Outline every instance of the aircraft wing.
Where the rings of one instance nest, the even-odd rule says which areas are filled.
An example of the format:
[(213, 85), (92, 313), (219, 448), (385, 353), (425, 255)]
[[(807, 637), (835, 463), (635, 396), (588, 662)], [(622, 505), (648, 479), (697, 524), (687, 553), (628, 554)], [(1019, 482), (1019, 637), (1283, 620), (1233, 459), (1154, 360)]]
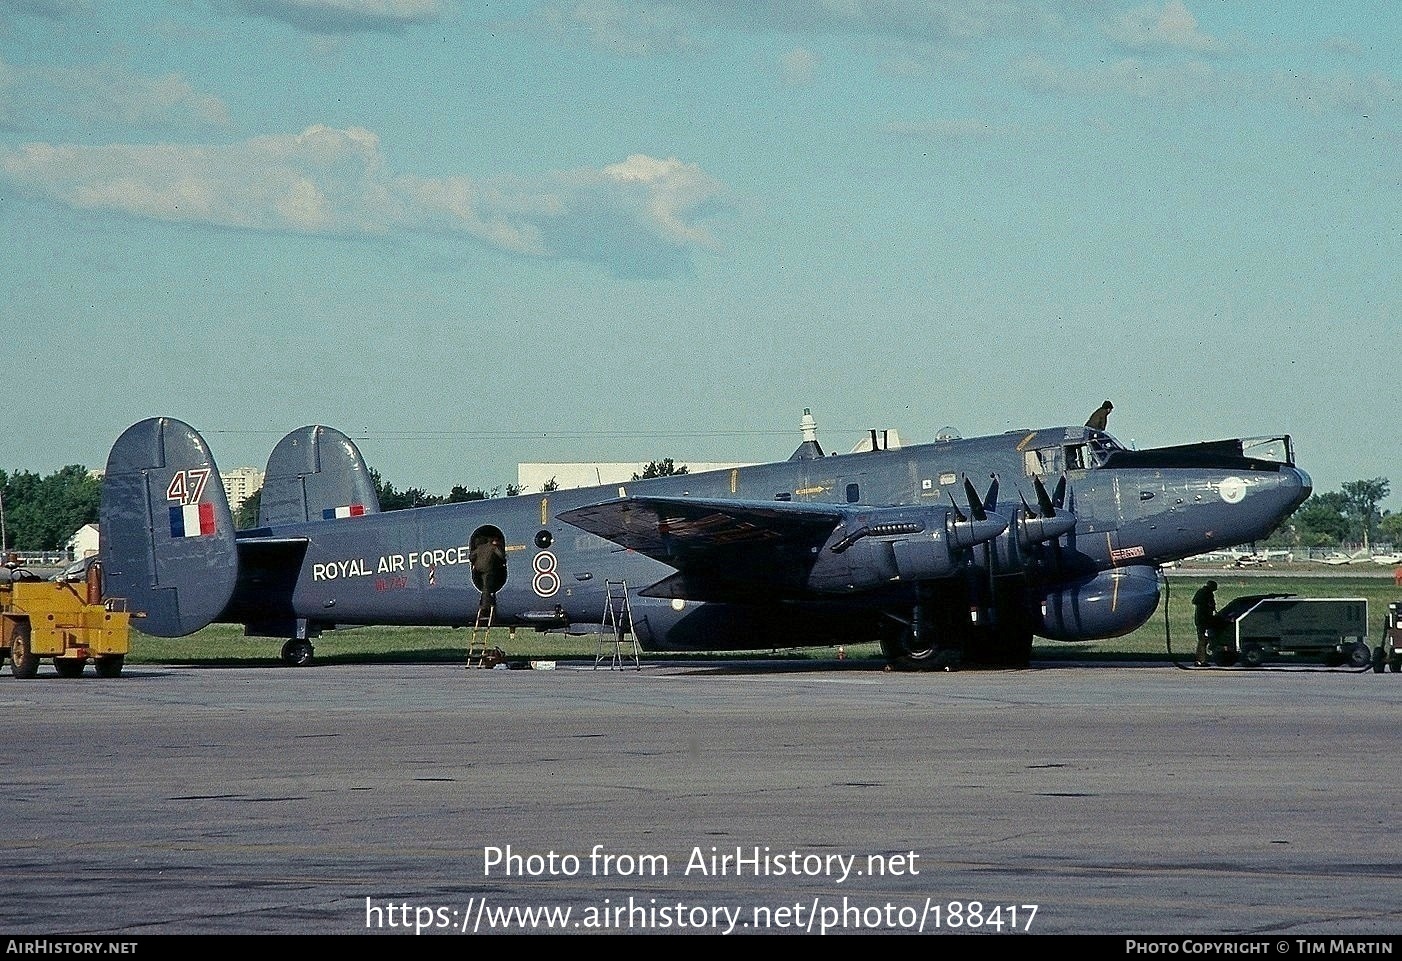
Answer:
[(678, 574), (646, 589), (643, 594), (699, 600), (746, 599), (790, 590), (799, 592), (825, 544), (845, 519), (844, 511), (831, 505), (717, 499), (635, 496), (601, 502), (563, 512), (559, 518), (579, 528), (678, 569)]

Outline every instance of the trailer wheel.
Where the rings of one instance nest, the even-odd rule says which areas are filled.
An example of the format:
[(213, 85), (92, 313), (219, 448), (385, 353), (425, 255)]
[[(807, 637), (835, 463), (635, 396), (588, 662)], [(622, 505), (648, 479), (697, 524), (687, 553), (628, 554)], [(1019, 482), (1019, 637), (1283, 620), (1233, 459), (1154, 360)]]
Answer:
[(1371, 652), (1366, 644), (1360, 643), (1351, 648), (1348, 657), (1349, 665), (1355, 668), (1361, 668), (1368, 667), (1371, 663)]
[(1402, 673), (1402, 658), (1393, 657), (1389, 663), (1393, 673)]
[(17, 678), (34, 678), (37, 673), (39, 658), (32, 650), (30, 644), (30, 626), (27, 620), (16, 621), (11, 640), (10, 651), (12, 673)]
[(53, 661), (55, 669), (59, 676), (63, 678), (77, 678), (82, 675), (86, 662), (83, 658), (56, 658)]
[(94, 659), (94, 668), (97, 676), (103, 678), (114, 678), (120, 676), (124, 663), (124, 655), (117, 654), (98, 657)]
[(1252, 646), (1246, 648), (1242, 653), (1242, 660), (1245, 666), (1253, 668), (1262, 666), (1265, 662), (1266, 658), (1264, 650), (1258, 646)]

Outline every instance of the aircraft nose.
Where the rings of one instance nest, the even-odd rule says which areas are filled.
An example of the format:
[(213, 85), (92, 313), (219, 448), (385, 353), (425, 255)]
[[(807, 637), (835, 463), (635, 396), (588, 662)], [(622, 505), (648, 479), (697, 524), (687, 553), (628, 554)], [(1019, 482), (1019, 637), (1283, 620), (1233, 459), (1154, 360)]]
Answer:
[(1311, 477), (1303, 470), (1292, 465), (1281, 466), (1277, 489), (1284, 496), (1285, 502), (1284, 514), (1288, 515), (1301, 505), (1312, 493), (1313, 486)]

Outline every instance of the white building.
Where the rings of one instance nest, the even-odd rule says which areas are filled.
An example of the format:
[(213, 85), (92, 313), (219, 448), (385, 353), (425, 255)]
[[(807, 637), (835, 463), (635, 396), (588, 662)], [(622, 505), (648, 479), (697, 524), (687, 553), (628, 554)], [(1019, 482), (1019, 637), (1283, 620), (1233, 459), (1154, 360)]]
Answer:
[[(518, 463), (518, 483), (522, 493), (541, 493), (546, 484), (554, 482), (554, 489), (568, 489), (630, 482), (637, 475), (642, 474), (649, 462), (608, 463), (602, 462), (583, 463)], [(751, 466), (744, 463), (702, 463), (674, 460), (678, 467), (685, 466), (689, 474)]]
[(220, 474), (231, 512), (237, 512), (244, 500), (261, 489), (264, 483), (265, 472), (251, 467), (241, 467)]
[(99, 544), (99, 527), (94, 524), (86, 524), (77, 531), (65, 544), (65, 548), (74, 560), (79, 560), (98, 554)]

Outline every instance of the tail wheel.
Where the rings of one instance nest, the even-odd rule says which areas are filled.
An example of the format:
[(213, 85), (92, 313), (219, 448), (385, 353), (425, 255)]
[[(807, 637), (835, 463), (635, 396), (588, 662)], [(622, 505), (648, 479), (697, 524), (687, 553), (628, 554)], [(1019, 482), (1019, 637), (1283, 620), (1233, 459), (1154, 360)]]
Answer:
[(12, 673), (17, 678), (34, 678), (37, 673), (39, 658), (33, 653), (30, 643), (30, 626), (27, 620), (17, 621), (11, 638), (10, 651)]
[(120, 676), (124, 663), (124, 655), (108, 655), (95, 658), (94, 663), (95, 672), (99, 678), (114, 678)]
[(302, 639), (290, 639), (284, 645), (281, 652), (281, 658), (284, 664), (291, 666), (304, 666), (312, 660), (313, 654), (313, 646), (310, 641)]

